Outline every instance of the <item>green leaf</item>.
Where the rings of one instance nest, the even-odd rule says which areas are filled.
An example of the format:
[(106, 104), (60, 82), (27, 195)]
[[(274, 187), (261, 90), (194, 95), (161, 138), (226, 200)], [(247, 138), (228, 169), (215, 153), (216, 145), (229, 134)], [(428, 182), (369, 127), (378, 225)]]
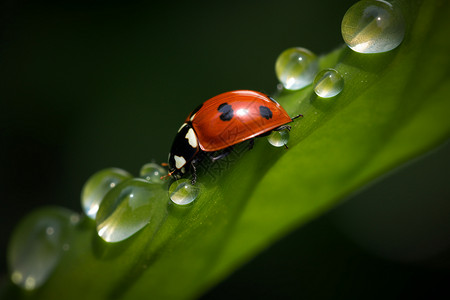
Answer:
[[(449, 138), (450, 84), (450, 42), (448, 38), (450, 7), (448, 1), (403, 1), (397, 3), (405, 14), (407, 30), (403, 43), (396, 49), (387, 53), (366, 55), (353, 52), (344, 46), (321, 58), (320, 68), (333, 67), (343, 75), (345, 82), (344, 91), (334, 98), (326, 99), (315, 97), (311, 86), (296, 92), (285, 92), (275, 97), (291, 115), (302, 113), (304, 117), (294, 121), (288, 150), (272, 147), (262, 138), (257, 140), (253, 149), (248, 152), (245, 144), (229, 157), (212, 165), (202, 166), (198, 181), (202, 191), (198, 199), (191, 205), (182, 208), (168, 203), (165, 218), (155, 231), (155, 226), (148, 226), (126, 241), (114, 244), (106, 244), (97, 236), (93, 222), (86, 220), (78, 227), (71, 247), (45, 286), (26, 296), (38, 299), (54, 299), (62, 295), (67, 299), (101, 299), (105, 298), (138, 299), (194, 298), (222, 279), (244, 262), (287, 233), (328, 210), (378, 177), (444, 142)], [(157, 194), (162, 198), (167, 198), (168, 185), (162, 185)]]

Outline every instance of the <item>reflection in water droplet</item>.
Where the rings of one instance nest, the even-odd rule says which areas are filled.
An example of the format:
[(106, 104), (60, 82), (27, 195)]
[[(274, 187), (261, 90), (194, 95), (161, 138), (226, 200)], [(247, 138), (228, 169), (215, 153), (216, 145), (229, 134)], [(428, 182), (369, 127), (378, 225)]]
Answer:
[(352, 50), (362, 53), (379, 53), (389, 51), (396, 48), (403, 40), (405, 32), (405, 23), (402, 15), (398, 8), (385, 1), (377, 0), (363, 0), (353, 5), (346, 13), (343, 18), (341, 26), (342, 35), (345, 42)]
[(55, 232), (54, 231), (53, 227), (47, 227), (46, 231), (47, 235), (51, 235)]
[(297, 90), (311, 84), (318, 69), (318, 64), (316, 55), (310, 51), (304, 48), (296, 47), (298, 48), (289, 48), (281, 53), (276, 62), (275, 69), (278, 79), (286, 89), (293, 90)]
[(59, 261), (63, 252), (69, 250), (74, 225), (71, 220), (75, 214), (69, 210), (55, 207), (48, 207), (32, 212), (19, 223), (14, 231), (8, 246), (8, 252), (7, 259), (11, 274), (11, 278), (12, 282), (24, 289), (29, 290), (35, 289), (43, 285), (51, 274)]
[(167, 175), (167, 170), (161, 166), (157, 164), (153, 163), (148, 163), (143, 166), (142, 167), (140, 171), (140, 177), (145, 179), (150, 182), (157, 183), (162, 183), (165, 181), (161, 180), (161, 176), (163, 176)]
[(70, 217), (70, 223), (73, 225), (75, 225), (79, 223), (80, 221), (80, 215), (76, 213), (73, 213)]
[(198, 196), (200, 192), (200, 187), (197, 185), (192, 185), (190, 180), (185, 179), (181, 179), (172, 183), (169, 189), (169, 196), (172, 201), (176, 204), (181, 205), (186, 205), (194, 201)]
[(328, 98), (333, 97), (339, 94), (343, 90), (344, 84), (344, 80), (341, 74), (337, 71), (333, 69), (326, 69), (319, 72), (316, 76), (314, 83), (314, 92), (319, 96), (323, 98)]
[(95, 219), (99, 206), (107, 192), (113, 188), (119, 183), (127, 179), (132, 177), (132, 175), (125, 171), (121, 169), (115, 168), (109, 168), (100, 171), (91, 176), (85, 184), (82, 191), (81, 198), (81, 202), (83, 210), (87, 216), (91, 219), (95, 220)]
[(276, 147), (281, 147), (286, 146), (289, 140), (289, 130), (285, 129), (284, 130), (274, 131), (270, 134), (267, 138), (270, 144)]
[(152, 219), (155, 214), (161, 213), (160, 208), (157, 204), (159, 200), (155, 198), (155, 190), (161, 188), (161, 186), (150, 183), (144, 179), (134, 178), (125, 181), (119, 184), (105, 195), (104, 199), (101, 204), (96, 217), (97, 231), (99, 236), (107, 242), (118, 242), (128, 238), (147, 225)]

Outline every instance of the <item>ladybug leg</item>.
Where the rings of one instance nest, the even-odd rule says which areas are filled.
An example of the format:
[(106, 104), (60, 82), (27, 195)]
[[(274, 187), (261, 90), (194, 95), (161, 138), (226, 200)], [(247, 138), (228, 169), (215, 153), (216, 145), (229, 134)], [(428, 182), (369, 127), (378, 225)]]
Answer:
[(192, 175), (191, 184), (194, 185), (195, 185), (197, 178), (196, 168), (195, 163), (197, 161), (193, 160), (192, 160), (190, 164), (192, 169)]
[(249, 150), (253, 149), (255, 141), (253, 137), (252, 139), (249, 140), (249, 145), (248, 146)]
[(233, 146), (232, 146), (225, 148), (223, 152), (216, 156), (212, 157), (209, 158), (214, 162), (217, 160), (221, 159), (227, 156), (232, 152), (233, 148)]

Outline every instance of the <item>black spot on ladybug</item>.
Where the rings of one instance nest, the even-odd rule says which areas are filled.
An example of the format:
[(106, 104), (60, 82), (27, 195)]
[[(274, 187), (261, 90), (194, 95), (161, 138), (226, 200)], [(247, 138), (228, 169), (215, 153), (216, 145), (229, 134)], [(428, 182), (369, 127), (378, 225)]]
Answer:
[(218, 111), (222, 113), (219, 118), (223, 121), (228, 121), (232, 119), (234, 115), (234, 112), (231, 106), (232, 105), (230, 105), (226, 103), (219, 104)]
[(268, 119), (272, 118), (273, 115), (271, 110), (267, 107), (265, 106), (261, 106), (259, 107), (260, 113), (260, 115), (264, 118), (268, 120)]

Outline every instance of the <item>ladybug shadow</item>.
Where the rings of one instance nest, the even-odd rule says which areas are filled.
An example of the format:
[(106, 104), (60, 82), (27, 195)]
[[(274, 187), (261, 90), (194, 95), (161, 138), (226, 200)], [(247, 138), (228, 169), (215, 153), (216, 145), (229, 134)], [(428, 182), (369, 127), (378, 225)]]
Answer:
[[(250, 163), (254, 166), (245, 169), (248, 175), (240, 173), (239, 176), (252, 176), (254, 180), (255, 186), (265, 174), (278, 159), (289, 150), (287, 146), (278, 148), (270, 145), (267, 141), (267, 136), (270, 132), (233, 146), (232, 149), (227, 149), (215, 152), (205, 153), (201, 161), (197, 166), (197, 171), (201, 180), (207, 179), (209, 183), (217, 183), (223, 176), (235, 176), (232, 173), (235, 167), (240, 163)], [(249, 190), (254, 189), (250, 186)], [(220, 157), (219, 160), (215, 158)]]
[(211, 152), (204, 152), (199, 155), (195, 166), (197, 175), (203, 183), (205, 180), (207, 184), (212, 184), (218, 182), (222, 176), (226, 175), (233, 167), (236, 164), (244, 157), (247, 152), (252, 151), (253, 145), (253, 141), (247, 141), (219, 151)]

